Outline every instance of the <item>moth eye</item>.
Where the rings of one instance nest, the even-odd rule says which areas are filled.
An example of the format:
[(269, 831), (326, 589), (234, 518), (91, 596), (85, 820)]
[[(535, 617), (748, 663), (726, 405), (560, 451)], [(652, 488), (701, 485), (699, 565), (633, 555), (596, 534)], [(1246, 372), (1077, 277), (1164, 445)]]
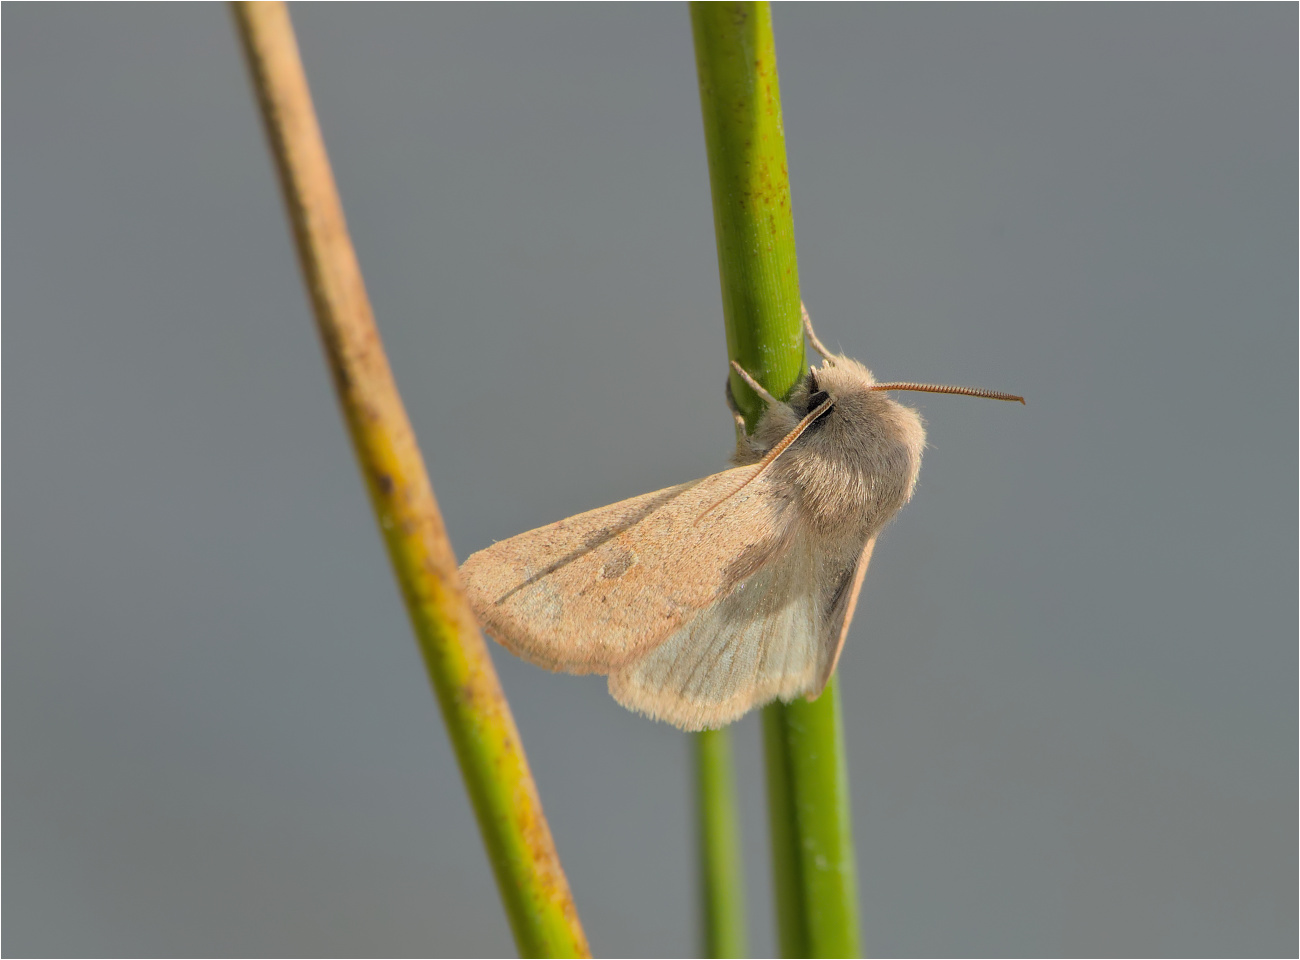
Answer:
[[(810, 412), (830, 398), (827, 392), (818, 390), (809, 397), (808, 402), (808, 411)], [(821, 421), (830, 413), (830, 408), (814, 421), (815, 424)]]

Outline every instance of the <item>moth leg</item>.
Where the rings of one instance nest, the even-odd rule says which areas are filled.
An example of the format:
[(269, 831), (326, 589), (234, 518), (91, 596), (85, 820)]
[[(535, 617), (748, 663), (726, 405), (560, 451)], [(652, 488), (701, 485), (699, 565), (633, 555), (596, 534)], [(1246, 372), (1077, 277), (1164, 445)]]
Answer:
[(749, 438), (744, 418), (737, 407), (731, 386), (730, 378), (728, 377), (726, 382), (725, 391), (726, 402), (732, 414), (736, 431), (738, 448), (749, 449)]
[(809, 313), (805, 305), (801, 301), (801, 308), (803, 325), (807, 338), (814, 348), (829, 365), (834, 365), (834, 355), (820, 342), (813, 329)]
[(730, 365), (737, 373), (758, 396), (769, 406), (780, 403), (764, 388), (746, 371), (735, 361), (732, 360)]

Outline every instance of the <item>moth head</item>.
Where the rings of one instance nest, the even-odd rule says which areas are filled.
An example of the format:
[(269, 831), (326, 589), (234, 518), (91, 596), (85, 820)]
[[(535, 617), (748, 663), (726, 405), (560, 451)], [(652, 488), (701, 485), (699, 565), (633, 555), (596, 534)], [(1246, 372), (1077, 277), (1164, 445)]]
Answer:
[(887, 395), (895, 391), (916, 391), (971, 396), (1025, 403), (1021, 396), (979, 388), (900, 381), (878, 382), (872, 372), (860, 363), (845, 356), (828, 357), (820, 368), (810, 367), (808, 375), (801, 380), (790, 396), (789, 402), (796, 412), (805, 416), (829, 398), (832, 407), (817, 419), (822, 420), (838, 407), (841, 417), (867, 416), (896, 409), (908, 410)]
[(901, 382), (880, 383), (868, 368), (848, 357), (831, 355), (820, 368), (811, 368), (787, 400), (793, 414), (802, 418), (802, 448), (814, 458), (871, 476), (896, 475), (904, 478), (909, 497), (925, 443), (925, 431), (919, 412), (895, 400), (892, 393), (907, 390), (958, 394), (1024, 402), (1021, 397), (974, 388)]
[(829, 401), (829, 407), (808, 425), (808, 445), (851, 448), (862, 443), (878, 443), (883, 440), (897, 441), (918, 453), (924, 444), (924, 432), (919, 415), (913, 410), (897, 402), (886, 392), (877, 388), (877, 382), (871, 371), (859, 362), (844, 356), (834, 356), (818, 368), (812, 368), (791, 393), (788, 402), (796, 416), (808, 417)]

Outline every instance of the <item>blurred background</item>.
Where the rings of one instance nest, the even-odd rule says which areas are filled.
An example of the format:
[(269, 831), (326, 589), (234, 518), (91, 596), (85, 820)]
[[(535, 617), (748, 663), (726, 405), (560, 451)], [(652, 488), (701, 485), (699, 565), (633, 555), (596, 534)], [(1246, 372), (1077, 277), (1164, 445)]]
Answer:
[[(879, 544), (841, 667), (866, 946), (872, 955), (1295, 955), (1297, 948), (1297, 10), (1295, 6), (779, 6), (774, 11), (804, 295), (822, 338), (890, 378), (967, 383), (1026, 394), (1028, 407), (916, 394), (931, 440), (916, 497)], [(341, 427), (228, 14), (220, 6), (5, 6), (3, 12), (4, 258), (4, 953), (23, 954), (508, 955), (514, 951), (474, 823)], [(713, 228), (688, 14), (683, 6), (299, 6), (292, 15), (378, 321), (459, 554), (561, 517), (721, 469), (732, 443)], [(596, 954), (692, 955), (698, 950), (688, 736), (618, 708), (599, 679), (550, 675), (493, 648)], [(759, 727), (754, 715), (736, 725), (753, 951), (774, 950)]]

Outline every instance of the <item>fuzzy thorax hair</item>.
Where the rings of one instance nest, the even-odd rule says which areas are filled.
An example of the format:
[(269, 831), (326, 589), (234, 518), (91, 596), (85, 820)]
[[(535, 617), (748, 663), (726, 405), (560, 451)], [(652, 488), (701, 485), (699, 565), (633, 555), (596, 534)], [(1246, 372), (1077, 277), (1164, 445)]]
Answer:
[(919, 412), (892, 399), (887, 393), (871, 388), (877, 382), (869, 369), (849, 357), (837, 356), (802, 377), (786, 401), (769, 404), (746, 445), (737, 451), (736, 463), (756, 462), (828, 396), (835, 402), (828, 411), (809, 426), (798, 440), (771, 466), (775, 477), (786, 478), (811, 520), (824, 530), (838, 528), (846, 533), (874, 535), (911, 497), (918, 474), (926, 436)]

